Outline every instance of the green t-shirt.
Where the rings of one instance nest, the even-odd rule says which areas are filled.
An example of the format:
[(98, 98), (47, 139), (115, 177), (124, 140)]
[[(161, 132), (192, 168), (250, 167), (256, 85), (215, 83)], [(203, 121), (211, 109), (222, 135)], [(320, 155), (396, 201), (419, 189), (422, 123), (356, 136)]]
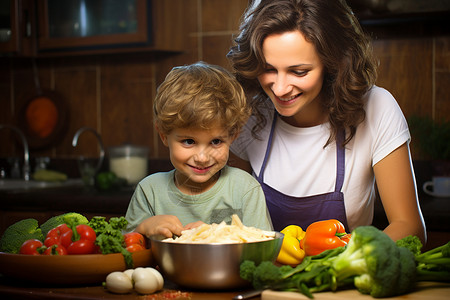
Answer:
[(230, 225), (232, 215), (237, 214), (245, 226), (250, 226), (265, 230), (272, 230), (272, 225), (261, 186), (251, 175), (241, 169), (225, 166), (221, 171), (220, 177), (213, 187), (204, 193), (193, 195), (184, 194), (175, 186), (174, 175), (175, 170), (152, 174), (143, 179), (137, 186), (131, 199), (126, 215), (128, 222), (127, 232), (133, 231), (145, 218), (157, 215), (174, 215), (178, 217), (183, 225), (197, 221), (202, 221), (208, 224), (225, 222)]

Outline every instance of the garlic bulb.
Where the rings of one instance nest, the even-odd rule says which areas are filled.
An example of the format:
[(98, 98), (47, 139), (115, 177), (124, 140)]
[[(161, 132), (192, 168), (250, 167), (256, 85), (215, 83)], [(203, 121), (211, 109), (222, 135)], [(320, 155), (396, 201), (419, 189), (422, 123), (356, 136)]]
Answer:
[(134, 283), (134, 288), (138, 293), (143, 294), (150, 294), (162, 289), (163, 283), (162, 277), (160, 273), (156, 270), (152, 268), (146, 268), (140, 267), (135, 269), (132, 275), (132, 279)]
[(113, 293), (122, 294), (130, 293), (133, 289), (133, 284), (131, 278), (123, 272), (116, 271), (109, 274), (106, 278), (106, 288)]

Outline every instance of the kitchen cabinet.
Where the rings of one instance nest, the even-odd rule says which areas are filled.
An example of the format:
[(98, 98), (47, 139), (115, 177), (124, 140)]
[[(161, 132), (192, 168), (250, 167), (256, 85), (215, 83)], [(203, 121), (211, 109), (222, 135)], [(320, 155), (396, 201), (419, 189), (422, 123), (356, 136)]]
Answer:
[(38, 15), (39, 35), (38, 46), (39, 50), (60, 49), (83, 49), (87, 47), (94, 48), (133, 44), (145, 44), (151, 41), (151, 30), (152, 26), (151, 7), (151, 2), (144, 0), (130, 0), (116, 1), (112, 0), (98, 1), (74, 0), (58, 1), (60, 0), (47, 0), (38, 2)]
[(13, 52), (18, 51), (19, 47), (18, 38), (18, 17), (16, 13), (18, 10), (18, 2), (6, 0), (2, 0), (0, 3), (0, 51)]
[(183, 40), (182, 22), (181, 17), (182, 8), (180, 0), (126, 0), (122, 1), (106, 0), (102, 1), (70, 0), (63, 1), (57, 0), (46, 0), (37, 2), (39, 36), (38, 40), (38, 55), (84, 54), (141, 51), (154, 51), (177, 52), (182, 50)]
[(36, 27), (34, 26), (35, 22), (35, 2), (31, 0), (0, 0), (0, 54), (22, 56), (33, 56), (36, 52)]
[(0, 0), (2, 17), (1, 22), (7, 24), (4, 31), (9, 33), (10, 38), (4, 42), (0, 41), (0, 53), (5, 55), (20, 56), (48, 57), (53, 56), (98, 54), (149, 51), (172, 53), (182, 52), (186, 35), (183, 30), (183, 0), (129, 0), (119, 1), (109, 0), (99, 1), (77, 0), (44, 0), (40, 1), (28, 0)]

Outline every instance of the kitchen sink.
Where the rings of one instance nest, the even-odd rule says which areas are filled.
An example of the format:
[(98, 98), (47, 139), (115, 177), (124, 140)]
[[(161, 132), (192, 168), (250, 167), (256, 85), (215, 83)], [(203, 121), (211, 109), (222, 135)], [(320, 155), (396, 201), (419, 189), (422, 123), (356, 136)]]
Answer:
[(25, 190), (38, 189), (55, 188), (78, 187), (84, 186), (81, 179), (69, 179), (63, 182), (56, 182), (38, 181), (32, 180), (26, 181), (22, 179), (0, 179), (0, 191)]

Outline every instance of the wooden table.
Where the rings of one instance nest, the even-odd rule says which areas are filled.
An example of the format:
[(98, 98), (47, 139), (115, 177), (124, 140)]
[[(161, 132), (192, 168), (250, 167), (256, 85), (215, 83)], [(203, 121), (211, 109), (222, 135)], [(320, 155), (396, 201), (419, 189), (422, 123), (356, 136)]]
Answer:
[[(383, 298), (389, 300), (446, 300), (450, 299), (450, 283), (426, 282), (419, 282), (416, 289), (410, 293), (395, 297)], [(337, 299), (345, 300), (349, 299), (354, 300), (373, 300), (377, 299), (368, 295), (364, 295), (353, 289), (348, 289), (346, 290), (340, 290), (336, 292), (323, 292), (314, 294), (314, 300), (339, 300)], [(310, 299), (300, 293), (284, 292), (279, 292), (267, 290), (263, 292), (261, 300), (308, 300)]]
[[(112, 294), (100, 285), (66, 287), (44, 286), (36, 284), (32, 284), (10, 279), (0, 275), (0, 298), (5, 299), (78, 299), (82, 300), (113, 299), (155, 300), (168, 299), (174, 299), (183, 300), (187, 299), (196, 300), (229, 300), (244, 291), (226, 291), (218, 292), (192, 291), (180, 290), (175, 286), (167, 283), (164, 291), (151, 295), (139, 295), (136, 293), (132, 293), (124, 295)], [(425, 300), (439, 300), (450, 299), (450, 283), (420, 282), (416, 290), (409, 294), (396, 297), (388, 298), (390, 300), (398, 299)], [(341, 290), (335, 293), (330, 292), (314, 293), (315, 300), (334, 300), (341, 299), (368, 300), (375, 299), (370, 296), (361, 294), (355, 289), (349, 290)], [(309, 299), (303, 295), (298, 293), (284, 292), (264, 291), (262, 295), (251, 299), (254, 300), (298, 300)], [(174, 296), (180, 293), (179, 297), (165, 297), (165, 293), (169, 293), (170, 296)]]
[[(10, 279), (0, 275), (0, 298), (3, 299), (67, 299), (93, 300), (102, 299), (121, 299), (148, 300), (153, 299), (157, 300), (168, 299), (174, 299), (183, 300), (187, 299), (198, 300), (230, 300), (235, 296), (244, 291), (229, 291), (215, 292), (193, 291), (181, 290), (171, 283), (166, 283), (164, 291), (151, 295), (140, 295), (135, 292), (129, 294), (123, 295), (114, 294), (109, 292), (100, 285), (66, 287), (50, 286), (46, 286)], [(164, 297), (165, 293), (169, 293), (171, 296), (180, 295), (176, 298)], [(262, 299), (259, 297), (254, 297), (255, 300)]]

